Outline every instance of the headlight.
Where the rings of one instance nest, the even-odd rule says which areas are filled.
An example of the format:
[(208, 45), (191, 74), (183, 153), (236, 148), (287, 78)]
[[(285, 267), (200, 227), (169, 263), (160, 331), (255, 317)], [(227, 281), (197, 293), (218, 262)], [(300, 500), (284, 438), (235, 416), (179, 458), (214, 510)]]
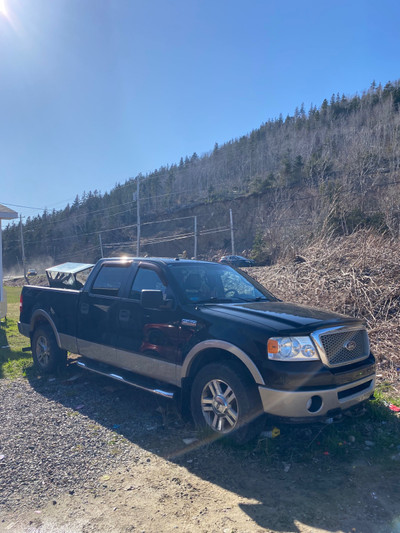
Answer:
[(268, 341), (268, 358), (273, 360), (288, 361), (303, 361), (318, 360), (319, 356), (309, 336), (303, 337), (270, 338)]

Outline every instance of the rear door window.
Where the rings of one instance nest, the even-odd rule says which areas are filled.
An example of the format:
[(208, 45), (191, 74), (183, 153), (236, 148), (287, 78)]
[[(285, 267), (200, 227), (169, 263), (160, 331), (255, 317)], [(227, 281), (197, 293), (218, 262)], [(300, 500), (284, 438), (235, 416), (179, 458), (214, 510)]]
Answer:
[(128, 273), (129, 269), (126, 268), (126, 265), (104, 265), (99, 272), (92, 286), (91, 293), (109, 296), (117, 296), (122, 285)]

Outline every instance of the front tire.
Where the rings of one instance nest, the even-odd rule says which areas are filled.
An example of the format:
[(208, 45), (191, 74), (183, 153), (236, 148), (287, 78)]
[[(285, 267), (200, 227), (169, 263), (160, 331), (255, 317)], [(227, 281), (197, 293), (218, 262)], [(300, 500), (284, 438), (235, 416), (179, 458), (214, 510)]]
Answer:
[(41, 325), (34, 331), (31, 342), (33, 359), (36, 367), (41, 373), (50, 373), (54, 372), (66, 364), (67, 352), (59, 348), (54, 334), (52, 328), (48, 325)]
[(206, 429), (216, 438), (225, 436), (239, 444), (245, 443), (256, 435), (259, 428), (257, 423), (260, 419), (261, 410), (258, 394), (255, 384), (251, 379), (242, 376), (243, 372), (237, 363), (232, 362), (229, 366), (224, 363), (210, 364), (201, 369), (194, 379), (191, 392), (191, 410), (194, 421), (198, 428)]

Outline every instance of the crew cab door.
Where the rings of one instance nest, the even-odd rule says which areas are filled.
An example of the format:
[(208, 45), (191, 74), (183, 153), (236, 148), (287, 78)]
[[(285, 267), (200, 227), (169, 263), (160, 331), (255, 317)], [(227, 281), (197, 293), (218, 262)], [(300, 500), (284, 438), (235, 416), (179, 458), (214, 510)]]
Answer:
[[(119, 301), (117, 316), (117, 358), (120, 366), (128, 370), (168, 382), (175, 383), (176, 377), (176, 365), (180, 363), (182, 342), (179, 312), (174, 295), (165, 278), (162, 270), (158, 265), (142, 262), (139, 266), (133, 278), (129, 281), (125, 297)], [(143, 289), (162, 291), (164, 300), (163, 304), (154, 309), (145, 309), (141, 303), (141, 294)]]
[(123, 263), (109, 262), (103, 264), (89, 287), (81, 295), (78, 307), (77, 328), (77, 346), (80, 354), (105, 363), (117, 364), (116, 355), (119, 297), (129, 276), (131, 262)]

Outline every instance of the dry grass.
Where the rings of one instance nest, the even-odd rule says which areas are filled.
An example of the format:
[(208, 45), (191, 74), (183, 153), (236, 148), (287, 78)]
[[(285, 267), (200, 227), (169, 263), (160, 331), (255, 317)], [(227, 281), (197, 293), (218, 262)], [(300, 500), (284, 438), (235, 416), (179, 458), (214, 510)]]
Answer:
[(399, 387), (400, 375), (400, 243), (370, 230), (362, 230), (350, 236), (337, 238), (325, 237), (319, 239), (303, 250), (301, 258), (287, 259), (271, 267), (259, 267), (250, 269), (249, 273), (283, 300), (324, 308), (348, 315), (364, 318), (368, 327), (372, 349), (378, 360), (378, 373)]

